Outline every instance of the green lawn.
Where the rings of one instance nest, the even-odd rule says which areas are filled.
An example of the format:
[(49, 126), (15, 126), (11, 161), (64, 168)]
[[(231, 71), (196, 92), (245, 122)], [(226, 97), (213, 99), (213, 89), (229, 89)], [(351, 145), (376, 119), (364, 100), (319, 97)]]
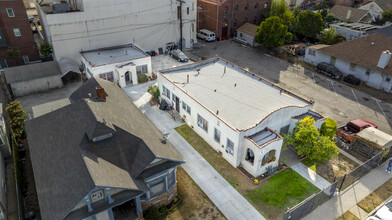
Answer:
[(265, 182), (259, 185), (253, 184), (251, 180), (231, 165), (215, 150), (187, 125), (183, 125), (174, 129), (202, 156), (203, 156), (206, 161), (241, 194), (265, 217), (268, 219), (282, 219), (283, 213), (287, 207), (291, 208), (292, 207), (314, 193), (320, 190), (294, 171), (290, 169), (286, 170), (275, 175)]

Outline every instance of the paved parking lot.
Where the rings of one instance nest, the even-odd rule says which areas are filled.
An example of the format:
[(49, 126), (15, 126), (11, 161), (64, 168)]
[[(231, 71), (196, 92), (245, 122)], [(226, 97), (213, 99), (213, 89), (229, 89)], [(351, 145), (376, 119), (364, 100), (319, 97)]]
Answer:
[(340, 125), (357, 118), (368, 120), (378, 125), (380, 130), (392, 134), (392, 104), (378, 100), (370, 95), (339, 82), (301, 67), (295, 67), (287, 62), (275, 57), (266, 54), (261, 50), (241, 45), (233, 41), (229, 40), (204, 44), (207, 46), (186, 52), (188, 56), (195, 60), (203, 57), (210, 58), (219, 56), (243, 68), (249, 68), (250, 71), (257, 74), (270, 81), (276, 83), (280, 86), (304, 98), (316, 101), (314, 110), (322, 114), (335, 120)]

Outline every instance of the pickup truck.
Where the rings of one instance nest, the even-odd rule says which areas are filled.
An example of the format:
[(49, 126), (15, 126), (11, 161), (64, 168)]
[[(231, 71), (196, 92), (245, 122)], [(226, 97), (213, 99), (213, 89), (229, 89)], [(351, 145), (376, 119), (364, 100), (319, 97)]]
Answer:
[(339, 138), (341, 138), (345, 141), (350, 143), (352, 141), (353, 137), (355, 137), (357, 133), (361, 131), (366, 128), (371, 127), (377, 128), (377, 125), (374, 124), (368, 121), (359, 119), (357, 119), (349, 122), (345, 125), (337, 129), (336, 134), (337, 134)]

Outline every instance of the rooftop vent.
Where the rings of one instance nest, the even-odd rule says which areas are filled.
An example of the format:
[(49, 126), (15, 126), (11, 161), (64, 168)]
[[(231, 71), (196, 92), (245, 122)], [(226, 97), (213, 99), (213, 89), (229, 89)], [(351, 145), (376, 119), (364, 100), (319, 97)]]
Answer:
[(389, 50), (385, 50), (387, 51), (382, 52), (381, 57), (380, 55), (379, 61), (377, 65), (377, 67), (384, 69), (387, 67), (392, 55), (390, 51)]
[(106, 101), (106, 96), (104, 88), (100, 86), (99, 86), (97, 87), (96, 88), (96, 93), (98, 98), (103, 101)]
[(352, 12), (352, 10), (348, 10), (347, 13), (346, 19), (348, 19), (346, 20), (350, 19)]

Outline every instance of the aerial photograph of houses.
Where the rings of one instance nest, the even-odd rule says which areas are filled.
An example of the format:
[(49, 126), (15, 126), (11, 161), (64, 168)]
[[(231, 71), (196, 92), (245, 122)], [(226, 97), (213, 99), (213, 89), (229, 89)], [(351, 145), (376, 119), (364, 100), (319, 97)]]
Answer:
[(392, 0), (41, 0), (0, 0), (0, 220), (301, 220), (392, 220)]

